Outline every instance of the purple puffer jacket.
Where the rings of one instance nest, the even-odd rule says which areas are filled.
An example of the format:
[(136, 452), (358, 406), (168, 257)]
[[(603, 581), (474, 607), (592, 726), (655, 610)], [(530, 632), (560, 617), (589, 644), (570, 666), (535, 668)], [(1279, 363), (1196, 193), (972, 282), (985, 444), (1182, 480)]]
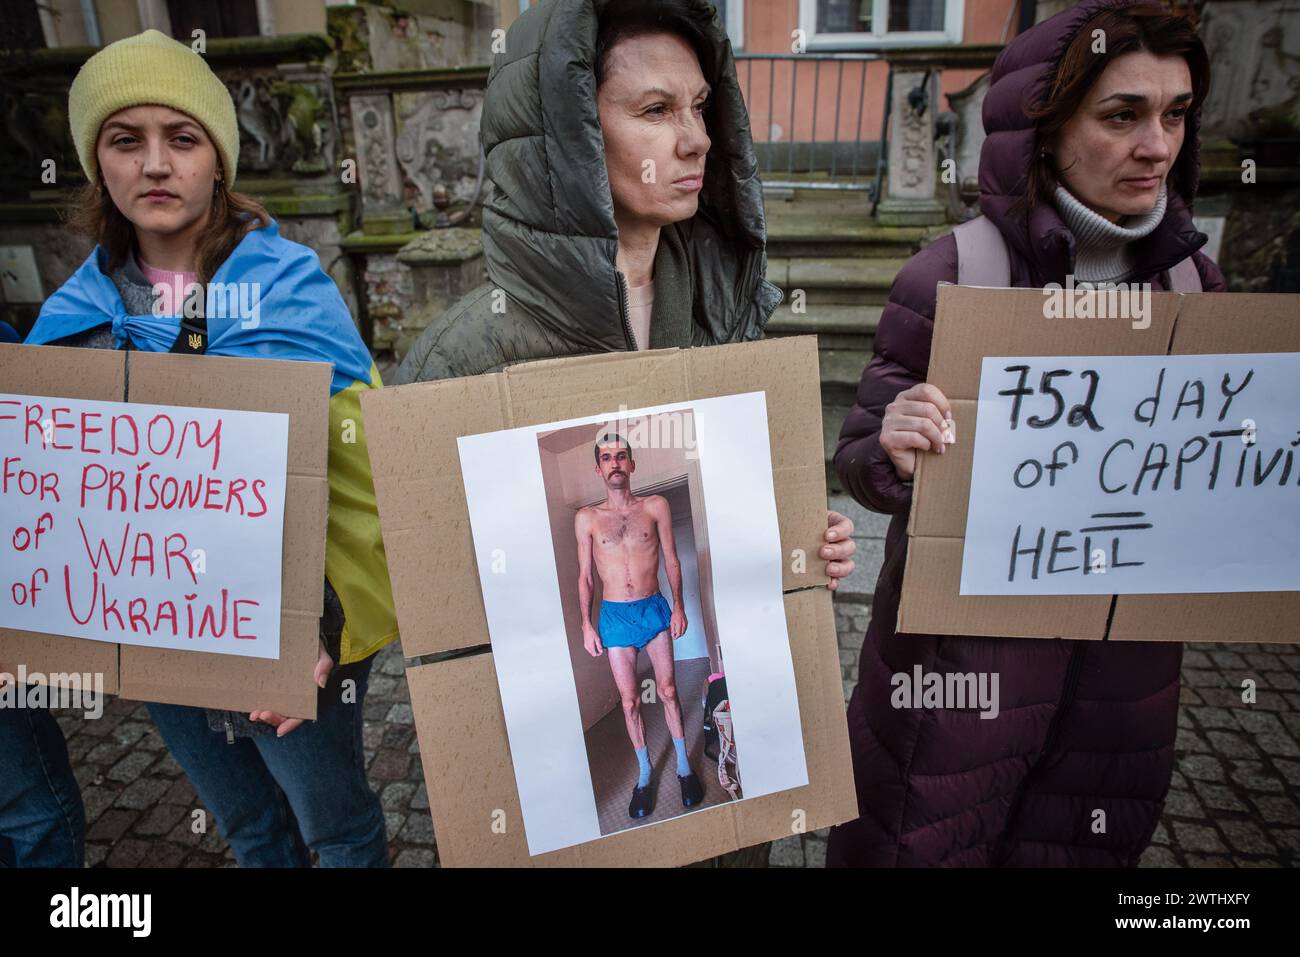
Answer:
[[(1181, 643), (1105, 642), (896, 634), (895, 628), (907, 547), (905, 531), (912, 487), (900, 480), (878, 438), (885, 407), (897, 394), (927, 378), (938, 282), (957, 282), (956, 240), (947, 235), (911, 258), (897, 276), (875, 337), (874, 352), (842, 429), (835, 457), (836, 470), (849, 493), (867, 508), (893, 515), (848, 717), (861, 817), (831, 831), (829, 865), (902, 866), (1134, 866), (1157, 824), (1173, 769)], [(980, 167), (981, 209), (1008, 240), (1013, 287), (1063, 283), (1074, 262), (1075, 240), (1050, 203), (1017, 218), (1009, 211), (1039, 146), (1021, 103), (1037, 101), (1069, 41), (1089, 18), (1104, 8), (1128, 6), (1132, 0), (1087, 0), (1018, 36), (998, 58), (982, 113), (986, 132)], [(1189, 115), (1184, 143), (1175, 164), (1183, 192), (1170, 188), (1166, 216), (1152, 234), (1136, 243), (1137, 280), (1168, 290), (1167, 268), (1192, 254), (1206, 292), (1225, 290), (1218, 266), (1196, 250), (1207, 241), (1192, 225), (1190, 209), (1199, 173), (1198, 118)], [(1001, 715), (983, 720), (977, 711), (891, 707), (892, 675), (912, 672), (916, 664), (925, 672), (998, 673)], [(1097, 809), (1105, 811), (1104, 833), (1094, 833)]]

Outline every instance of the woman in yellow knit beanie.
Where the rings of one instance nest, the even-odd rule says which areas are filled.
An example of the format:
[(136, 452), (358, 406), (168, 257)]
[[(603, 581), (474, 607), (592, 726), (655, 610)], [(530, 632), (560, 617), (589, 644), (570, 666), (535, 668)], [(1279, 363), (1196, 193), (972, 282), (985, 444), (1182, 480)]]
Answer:
[[(396, 638), (395, 618), (363, 433), (344, 445), (342, 422), (360, 423), (359, 395), (382, 383), (338, 290), (310, 249), (281, 237), (276, 223), (256, 201), (231, 191), (238, 172), (239, 134), (231, 95), (200, 54), (154, 30), (110, 44), (86, 61), (69, 90), (69, 118), (78, 155), (88, 182), (74, 219), (98, 244), (82, 266), (44, 305), (27, 343), (324, 361), (333, 364), (329, 466), (330, 504), (326, 550), (325, 613), (314, 679), (320, 688), (317, 721), (306, 723), (261, 709), (246, 715), (170, 705), (148, 705), (159, 731), (244, 866), (297, 866), (309, 864), (308, 847), (318, 852), (322, 866), (387, 866), (385, 822), (378, 799), (367, 783), (360, 742), (364, 694), (374, 652)], [(191, 316), (191, 295), (208, 285), (241, 283), (261, 292), (255, 315), (242, 316), (207, 307), (207, 318)], [(185, 309), (168, 295), (173, 288), (187, 290)]]
[[(155, 29), (110, 44), (90, 58), (76, 75), (69, 94), (69, 120), (77, 155), (87, 178), (87, 188), (74, 204), (73, 227), (95, 239), (107, 251), (109, 271), (123, 267), (130, 244), (144, 242), (142, 257), (152, 265), (174, 258), (156, 247), (171, 247), (175, 253), (186, 256), (192, 239), (195, 271), (200, 281), (208, 281), (247, 232), (270, 224), (270, 215), (250, 197), (232, 191), (237, 172), (240, 141), (235, 107), (228, 90), (199, 54)], [(178, 136), (158, 140), (172, 145), (165, 159), (178, 167), (162, 191), (175, 193), (174, 201), (130, 191), (140, 175), (152, 186), (154, 180), (138, 165), (145, 157), (130, 134), (145, 122), (161, 135), (171, 123)], [(101, 148), (109, 169), (100, 166)], [(127, 176), (116, 175), (119, 166)]]

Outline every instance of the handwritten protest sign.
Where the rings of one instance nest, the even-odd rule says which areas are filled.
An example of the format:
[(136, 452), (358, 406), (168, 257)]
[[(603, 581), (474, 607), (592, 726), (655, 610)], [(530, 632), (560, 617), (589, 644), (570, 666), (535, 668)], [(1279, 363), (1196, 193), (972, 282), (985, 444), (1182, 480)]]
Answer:
[(0, 394), (0, 616), (8, 628), (139, 646), (275, 659), (280, 657), (282, 555), (289, 417), (285, 414)]
[(1092, 595), (1300, 591), (1300, 353), (1222, 355), (986, 357), (982, 361), (972, 472), (961, 572), (961, 595)]

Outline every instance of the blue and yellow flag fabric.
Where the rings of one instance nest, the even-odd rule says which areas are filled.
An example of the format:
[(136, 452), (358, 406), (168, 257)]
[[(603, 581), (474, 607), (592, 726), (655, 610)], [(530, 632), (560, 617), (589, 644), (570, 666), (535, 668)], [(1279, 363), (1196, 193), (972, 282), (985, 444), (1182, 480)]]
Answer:
[[(208, 354), (223, 356), (329, 362), (332, 366), (328, 465), (329, 505), (325, 574), (338, 594), (345, 613), (341, 664), (362, 660), (398, 637), (396, 618), (375, 499), (359, 399), (363, 390), (382, 387), (379, 374), (338, 290), (312, 249), (281, 237), (276, 222), (249, 232), (217, 271), (207, 289)], [(153, 352), (169, 352), (180, 330), (180, 316), (128, 315), (116, 286), (104, 270), (106, 255), (98, 245), (77, 271), (45, 303), (26, 343), (41, 345), (109, 324), (117, 347), (124, 348), (129, 338), (135, 348)]]

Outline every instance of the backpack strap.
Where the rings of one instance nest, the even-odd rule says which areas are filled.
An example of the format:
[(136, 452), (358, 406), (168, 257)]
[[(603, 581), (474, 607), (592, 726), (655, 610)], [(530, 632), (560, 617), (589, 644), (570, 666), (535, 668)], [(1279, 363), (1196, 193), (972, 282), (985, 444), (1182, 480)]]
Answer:
[(1191, 256), (1189, 256), (1169, 269), (1170, 290), (1179, 293), (1199, 293), (1203, 291), (1203, 287), (1199, 273)]
[[(958, 253), (958, 284), (965, 286), (979, 286), (1005, 288), (1010, 286), (1010, 266), (1006, 243), (999, 230), (986, 217), (980, 216), (954, 227), (953, 231)], [(1198, 293), (1204, 291), (1200, 276), (1191, 256), (1169, 268), (1170, 290), (1179, 293)]]
[(995, 225), (982, 215), (956, 226), (953, 231), (958, 253), (958, 285), (1006, 288), (1011, 285), (1009, 257), (1005, 240)]

